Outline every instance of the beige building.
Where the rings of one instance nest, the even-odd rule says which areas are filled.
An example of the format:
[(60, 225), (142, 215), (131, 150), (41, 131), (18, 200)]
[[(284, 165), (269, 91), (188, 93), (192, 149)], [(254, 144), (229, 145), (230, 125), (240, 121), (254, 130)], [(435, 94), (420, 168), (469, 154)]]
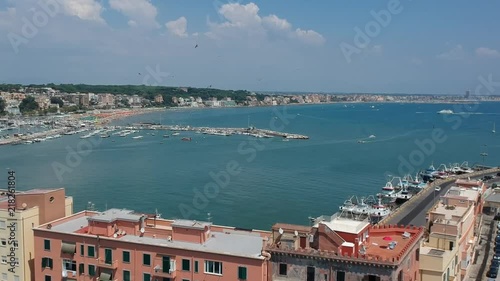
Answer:
[(73, 197), (66, 197), (64, 188), (59, 189), (37, 189), (15, 192), (14, 196), (7, 190), (0, 190), (0, 254), (1, 258), (0, 265), (0, 280), (5, 281), (21, 281), (36, 280), (32, 274), (34, 267), (34, 236), (33, 228), (45, 223), (73, 214)]
[(477, 216), (482, 206), (481, 200), (482, 188), (478, 188), (452, 187), (429, 212), (429, 233), (428, 237), (422, 244), (420, 248), (420, 276), (422, 281), (458, 281), (463, 280), (467, 274), (474, 257), (474, 248), (478, 238), (475, 230), (481, 226), (477, 223), (480, 219)]

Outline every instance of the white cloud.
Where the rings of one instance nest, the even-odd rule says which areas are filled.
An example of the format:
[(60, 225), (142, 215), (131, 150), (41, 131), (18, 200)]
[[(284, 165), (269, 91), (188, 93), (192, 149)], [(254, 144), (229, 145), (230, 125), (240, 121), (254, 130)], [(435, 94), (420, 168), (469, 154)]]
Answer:
[(104, 10), (101, 4), (94, 0), (65, 0), (63, 1), (59, 1), (63, 6), (64, 12), (68, 15), (77, 17), (83, 20), (95, 21), (104, 23), (104, 19), (101, 16), (102, 11)]
[(443, 53), (438, 55), (437, 56), (438, 59), (449, 60), (459, 60), (464, 58), (465, 54), (465, 53), (463, 48), (461, 44), (457, 45), (449, 51)]
[(169, 32), (177, 36), (182, 37), (188, 37), (187, 30), (187, 19), (184, 17), (180, 17), (179, 19), (172, 21), (167, 22), (165, 25)]
[(296, 39), (309, 44), (324, 44), (325, 38), (320, 34), (313, 30), (304, 30), (297, 27), (294, 31), (290, 22), (273, 14), (263, 17), (259, 15), (260, 8), (254, 3), (249, 3), (245, 5), (237, 3), (230, 3), (221, 6), (218, 11), (219, 15), (225, 20), (221, 23), (213, 23), (209, 22), (210, 31), (204, 34), (213, 39), (219, 39), (225, 37), (231, 37), (240, 36), (244, 34), (263, 37), (269, 36), (269, 34), (285, 36), (292, 39)]
[(135, 23), (130, 26), (140, 26), (148, 28), (157, 28), (161, 26), (156, 22), (156, 17), (158, 13), (157, 8), (151, 4), (150, 0), (110, 0), (109, 3), (111, 8), (120, 12), (126, 16), (130, 19), (129, 26), (132, 20)]
[(500, 58), (500, 52), (496, 50), (485, 47), (480, 47), (475, 50), (476, 55), (480, 57), (493, 58)]

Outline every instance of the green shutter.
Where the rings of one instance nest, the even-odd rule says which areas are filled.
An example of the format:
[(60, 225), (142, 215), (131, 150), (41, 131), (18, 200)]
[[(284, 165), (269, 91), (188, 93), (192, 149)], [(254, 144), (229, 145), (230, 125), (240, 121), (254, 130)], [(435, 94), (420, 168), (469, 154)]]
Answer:
[(143, 254), (143, 265), (145, 265), (150, 266), (151, 264), (151, 256), (148, 254)]
[(130, 252), (126, 251), (123, 251), (123, 262), (125, 262), (129, 263), (130, 261)]
[(79, 274), (84, 274), (84, 265), (85, 264), (81, 263), (79, 265)]
[(53, 266), (53, 260), (51, 258), (47, 258), (48, 260), (48, 264), (49, 268), (51, 268), (52, 270)]
[(81, 245), (80, 246), (80, 255), (83, 256), (84, 256), (84, 250), (85, 246), (83, 244)]
[(199, 267), (198, 269), (199, 266), (198, 261), (195, 261), (194, 264), (194, 272), (197, 273), (198, 273)]
[(144, 273), (143, 278), (144, 281), (151, 281), (151, 275), (147, 273)]
[(183, 259), (182, 262), (182, 270), (185, 271), (190, 271), (190, 260), (187, 259)]
[(247, 278), (247, 268), (245, 267), (238, 267), (238, 279), (242, 280), (246, 280)]
[(42, 269), (47, 267), (48, 263), (47, 258), (42, 258)]
[(123, 273), (123, 277), (124, 281), (128, 281), (132, 280), (130, 278), (130, 271), (124, 270)]
[(95, 257), (95, 250), (94, 246), (88, 246), (88, 251), (87, 249), (88, 253), (88, 257)]
[(89, 267), (89, 275), (91, 276), (95, 276), (95, 267), (96, 266), (92, 265), (87, 266)]
[(50, 240), (44, 240), (44, 250), (50, 250)]

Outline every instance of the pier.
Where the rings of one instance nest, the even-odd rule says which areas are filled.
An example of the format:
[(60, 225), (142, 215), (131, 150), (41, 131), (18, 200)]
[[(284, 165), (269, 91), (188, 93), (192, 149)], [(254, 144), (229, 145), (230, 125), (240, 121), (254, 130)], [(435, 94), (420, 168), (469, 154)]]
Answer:
[[(453, 176), (445, 179), (435, 181), (429, 184), (427, 188), (415, 195), (407, 202), (393, 212), (388, 216), (378, 223), (381, 224), (402, 225), (414, 224), (418, 226), (423, 223), (425, 225), (425, 217), (428, 210), (427, 205), (431, 204), (432, 206), (438, 199), (439, 201), (441, 195), (445, 194), (457, 179), (471, 178), (477, 178), (486, 175), (500, 173), (500, 168), (491, 168), (478, 171), (472, 173)], [(441, 186), (441, 190), (439, 192), (434, 190), (436, 186)]]
[(136, 130), (160, 130), (176, 132), (181, 131), (187, 131), (204, 134), (219, 136), (244, 135), (259, 138), (272, 138), (276, 137), (284, 139), (305, 140), (310, 138), (308, 136), (275, 131), (263, 129), (259, 129), (254, 127), (246, 128), (225, 128), (203, 127), (197, 127), (173, 125), (163, 125), (148, 123), (138, 123), (127, 126), (93, 126), (77, 128), (78, 127), (64, 127), (31, 134), (21, 134), (5, 139), (0, 139), (0, 145), (15, 144), (20, 144), (35, 141), (33, 140), (41, 139), (58, 135), (71, 135), (80, 133), (86, 131), (92, 131), (102, 129), (106, 129), (115, 131)]

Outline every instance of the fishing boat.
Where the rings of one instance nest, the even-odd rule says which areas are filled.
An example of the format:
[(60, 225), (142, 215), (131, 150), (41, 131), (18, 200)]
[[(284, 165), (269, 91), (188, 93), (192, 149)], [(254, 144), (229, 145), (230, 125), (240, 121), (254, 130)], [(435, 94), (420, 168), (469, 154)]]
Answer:
[(361, 198), (354, 208), (352, 212), (354, 214), (359, 215), (368, 214), (369, 209), (370, 207), (369, 205), (365, 203), (365, 199), (363, 198)]
[(347, 212), (352, 213), (354, 209), (357, 206), (352, 202), (352, 198), (347, 200), (346, 200), (343, 205), (338, 208), (342, 211), (343, 211)]
[(139, 139), (143, 138), (143, 136), (139, 136), (141, 135), (132, 137), (134, 139)]
[(164, 136), (163, 134), (163, 138), (169, 138), (169, 135), (165, 134)]
[(191, 141), (192, 140), (191, 137), (184, 137), (180, 140), (185, 141)]
[(389, 215), (391, 212), (389, 208), (386, 207), (388, 206), (383, 205), (381, 201), (382, 201), (380, 197), (378, 200), (378, 203), (372, 206), (369, 211), (369, 214), (372, 220), (372, 222), (376, 223), (378, 222)]
[(408, 190), (407, 188), (403, 188), (401, 191), (396, 194), (396, 202), (397, 204), (401, 204), (411, 199), (412, 195)]

